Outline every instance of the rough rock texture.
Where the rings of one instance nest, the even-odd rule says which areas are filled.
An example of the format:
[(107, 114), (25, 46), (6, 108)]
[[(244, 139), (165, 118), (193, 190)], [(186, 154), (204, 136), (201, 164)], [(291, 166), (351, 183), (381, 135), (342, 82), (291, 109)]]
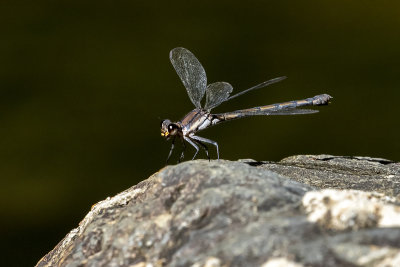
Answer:
[(373, 227), (400, 227), (400, 207), (396, 205), (393, 199), (378, 193), (373, 193), (351, 190), (344, 190), (324, 189), (326, 190), (308, 192), (303, 198), (303, 206), (308, 214), (309, 221), (318, 223), (325, 228), (337, 230), (358, 229)]
[(397, 196), (400, 201), (400, 164), (386, 159), (365, 157), (349, 157), (325, 155), (299, 155), (286, 158), (277, 163), (273, 162), (252, 162), (258, 166), (276, 172), (291, 179), (301, 182), (320, 189), (326, 188), (349, 189), (353, 189), (365, 191), (374, 191), (382, 193), (389, 196)]
[(400, 211), (399, 200), (400, 164), (381, 159), (354, 157), (323, 156), (297, 156), (288, 158), (276, 163), (245, 160), (238, 162), (197, 160), (166, 167), (146, 180), (112, 198), (107, 199), (96, 204), (76, 229), (72, 230), (59, 244), (40, 261), (36, 266), (238, 266), (400, 266)]

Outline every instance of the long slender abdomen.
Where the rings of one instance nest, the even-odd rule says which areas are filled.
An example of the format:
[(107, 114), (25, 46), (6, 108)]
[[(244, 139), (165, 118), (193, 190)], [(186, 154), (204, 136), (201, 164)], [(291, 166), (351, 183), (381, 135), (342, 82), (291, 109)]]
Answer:
[[(230, 112), (218, 114), (213, 114), (214, 118), (212, 124), (215, 124), (224, 121), (236, 119), (250, 116), (263, 115), (285, 115), (313, 113), (311, 112), (301, 112), (301, 110), (296, 110), (297, 107), (327, 105), (332, 97), (327, 94), (322, 94), (313, 97), (301, 100), (290, 101), (281, 103), (262, 106)], [(289, 112), (292, 110), (297, 112)]]

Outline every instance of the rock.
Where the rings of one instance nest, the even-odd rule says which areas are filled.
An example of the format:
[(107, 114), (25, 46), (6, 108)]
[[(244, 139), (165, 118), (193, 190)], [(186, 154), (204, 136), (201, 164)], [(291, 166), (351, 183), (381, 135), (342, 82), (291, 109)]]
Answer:
[(400, 165), (387, 160), (355, 157), (297, 156), (288, 158), (276, 163), (245, 160), (240, 162), (196, 160), (166, 167), (146, 180), (119, 194), (96, 204), (76, 229), (72, 230), (55, 248), (39, 261), (38, 266), (239, 266), (400, 266), (400, 218), (399, 201)]
[(321, 191), (312, 191), (307, 193), (303, 198), (303, 206), (308, 214), (308, 220), (312, 222), (319, 223), (323, 228), (334, 230), (346, 230), (350, 229), (355, 230), (372, 227), (400, 227), (400, 207), (386, 202), (394, 202), (394, 199), (387, 197), (382, 194), (365, 192), (353, 190), (342, 190), (326, 189)]
[(303, 267), (303, 265), (295, 262), (293, 262), (285, 258), (272, 258), (267, 261), (267, 262), (260, 266), (263, 267)]
[(389, 196), (400, 196), (400, 164), (386, 159), (365, 157), (349, 157), (325, 155), (299, 155), (286, 158), (277, 163), (273, 162), (254, 162), (249, 164), (254, 164), (261, 168), (271, 170), (299, 182), (304, 183), (319, 189), (329, 188), (344, 189), (352, 189), (366, 191), (370, 192), (374, 191), (382, 193)]

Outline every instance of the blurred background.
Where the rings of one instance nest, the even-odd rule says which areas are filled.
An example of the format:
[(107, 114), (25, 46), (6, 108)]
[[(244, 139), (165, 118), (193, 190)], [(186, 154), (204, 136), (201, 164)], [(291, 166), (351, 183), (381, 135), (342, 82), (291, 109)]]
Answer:
[[(235, 121), (206, 130), (199, 135), (219, 142), (222, 159), (234, 160), (245, 158), (260, 160), (277, 160), (296, 154), (324, 154), (380, 157), (399, 161), (400, 66), (400, 3), (396, 1), (250, 1), (245, 2), (223, 1), (159, 1), (87, 1), (83, 3), (70, 1), (1, 1), (0, 7), (0, 196), (1, 266), (32, 266), (80, 222), (93, 204), (137, 184), (164, 166), (170, 146), (160, 135), (160, 119), (178, 120), (193, 108), (184, 88), (169, 60), (169, 51), (176, 46), (186, 47), (196, 55), (206, 70), (209, 82), (224, 81), (231, 83), (237, 92), (274, 77), (289, 76), (286, 80), (223, 104), (213, 111), (222, 112), (314, 96), (321, 93), (330, 93), (334, 98), (331, 105), (318, 108), (321, 113), (299, 116), (257, 117)], [(190, 159), (194, 150), (188, 149), (186, 159)], [(216, 157), (215, 149), (211, 148), (212, 157)], [(198, 158), (206, 158), (203, 151)], [(176, 164), (176, 155), (170, 164)]]

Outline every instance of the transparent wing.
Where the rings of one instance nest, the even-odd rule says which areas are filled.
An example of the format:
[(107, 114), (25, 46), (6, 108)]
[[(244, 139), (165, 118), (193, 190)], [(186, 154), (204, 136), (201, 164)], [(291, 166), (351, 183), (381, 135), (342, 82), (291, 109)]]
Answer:
[(177, 73), (184, 85), (187, 91), (189, 97), (192, 103), (198, 108), (202, 107), (201, 106), (200, 102), (204, 95), (206, 88), (207, 83), (207, 79), (205, 71), (203, 67), (196, 57), (188, 50), (182, 47), (178, 47), (170, 50), (170, 60)]
[(203, 107), (207, 110), (210, 110), (228, 99), (230, 94), (233, 90), (233, 88), (229, 83), (225, 82), (217, 82), (211, 84), (207, 86), (206, 93), (206, 100), (205, 107)]
[(236, 94), (228, 98), (227, 100), (230, 100), (246, 93), (253, 90), (258, 89), (265, 87), (274, 83), (276, 83), (283, 80), (287, 78), (286, 76), (281, 76), (283, 77), (274, 78), (259, 84), (243, 91)]

